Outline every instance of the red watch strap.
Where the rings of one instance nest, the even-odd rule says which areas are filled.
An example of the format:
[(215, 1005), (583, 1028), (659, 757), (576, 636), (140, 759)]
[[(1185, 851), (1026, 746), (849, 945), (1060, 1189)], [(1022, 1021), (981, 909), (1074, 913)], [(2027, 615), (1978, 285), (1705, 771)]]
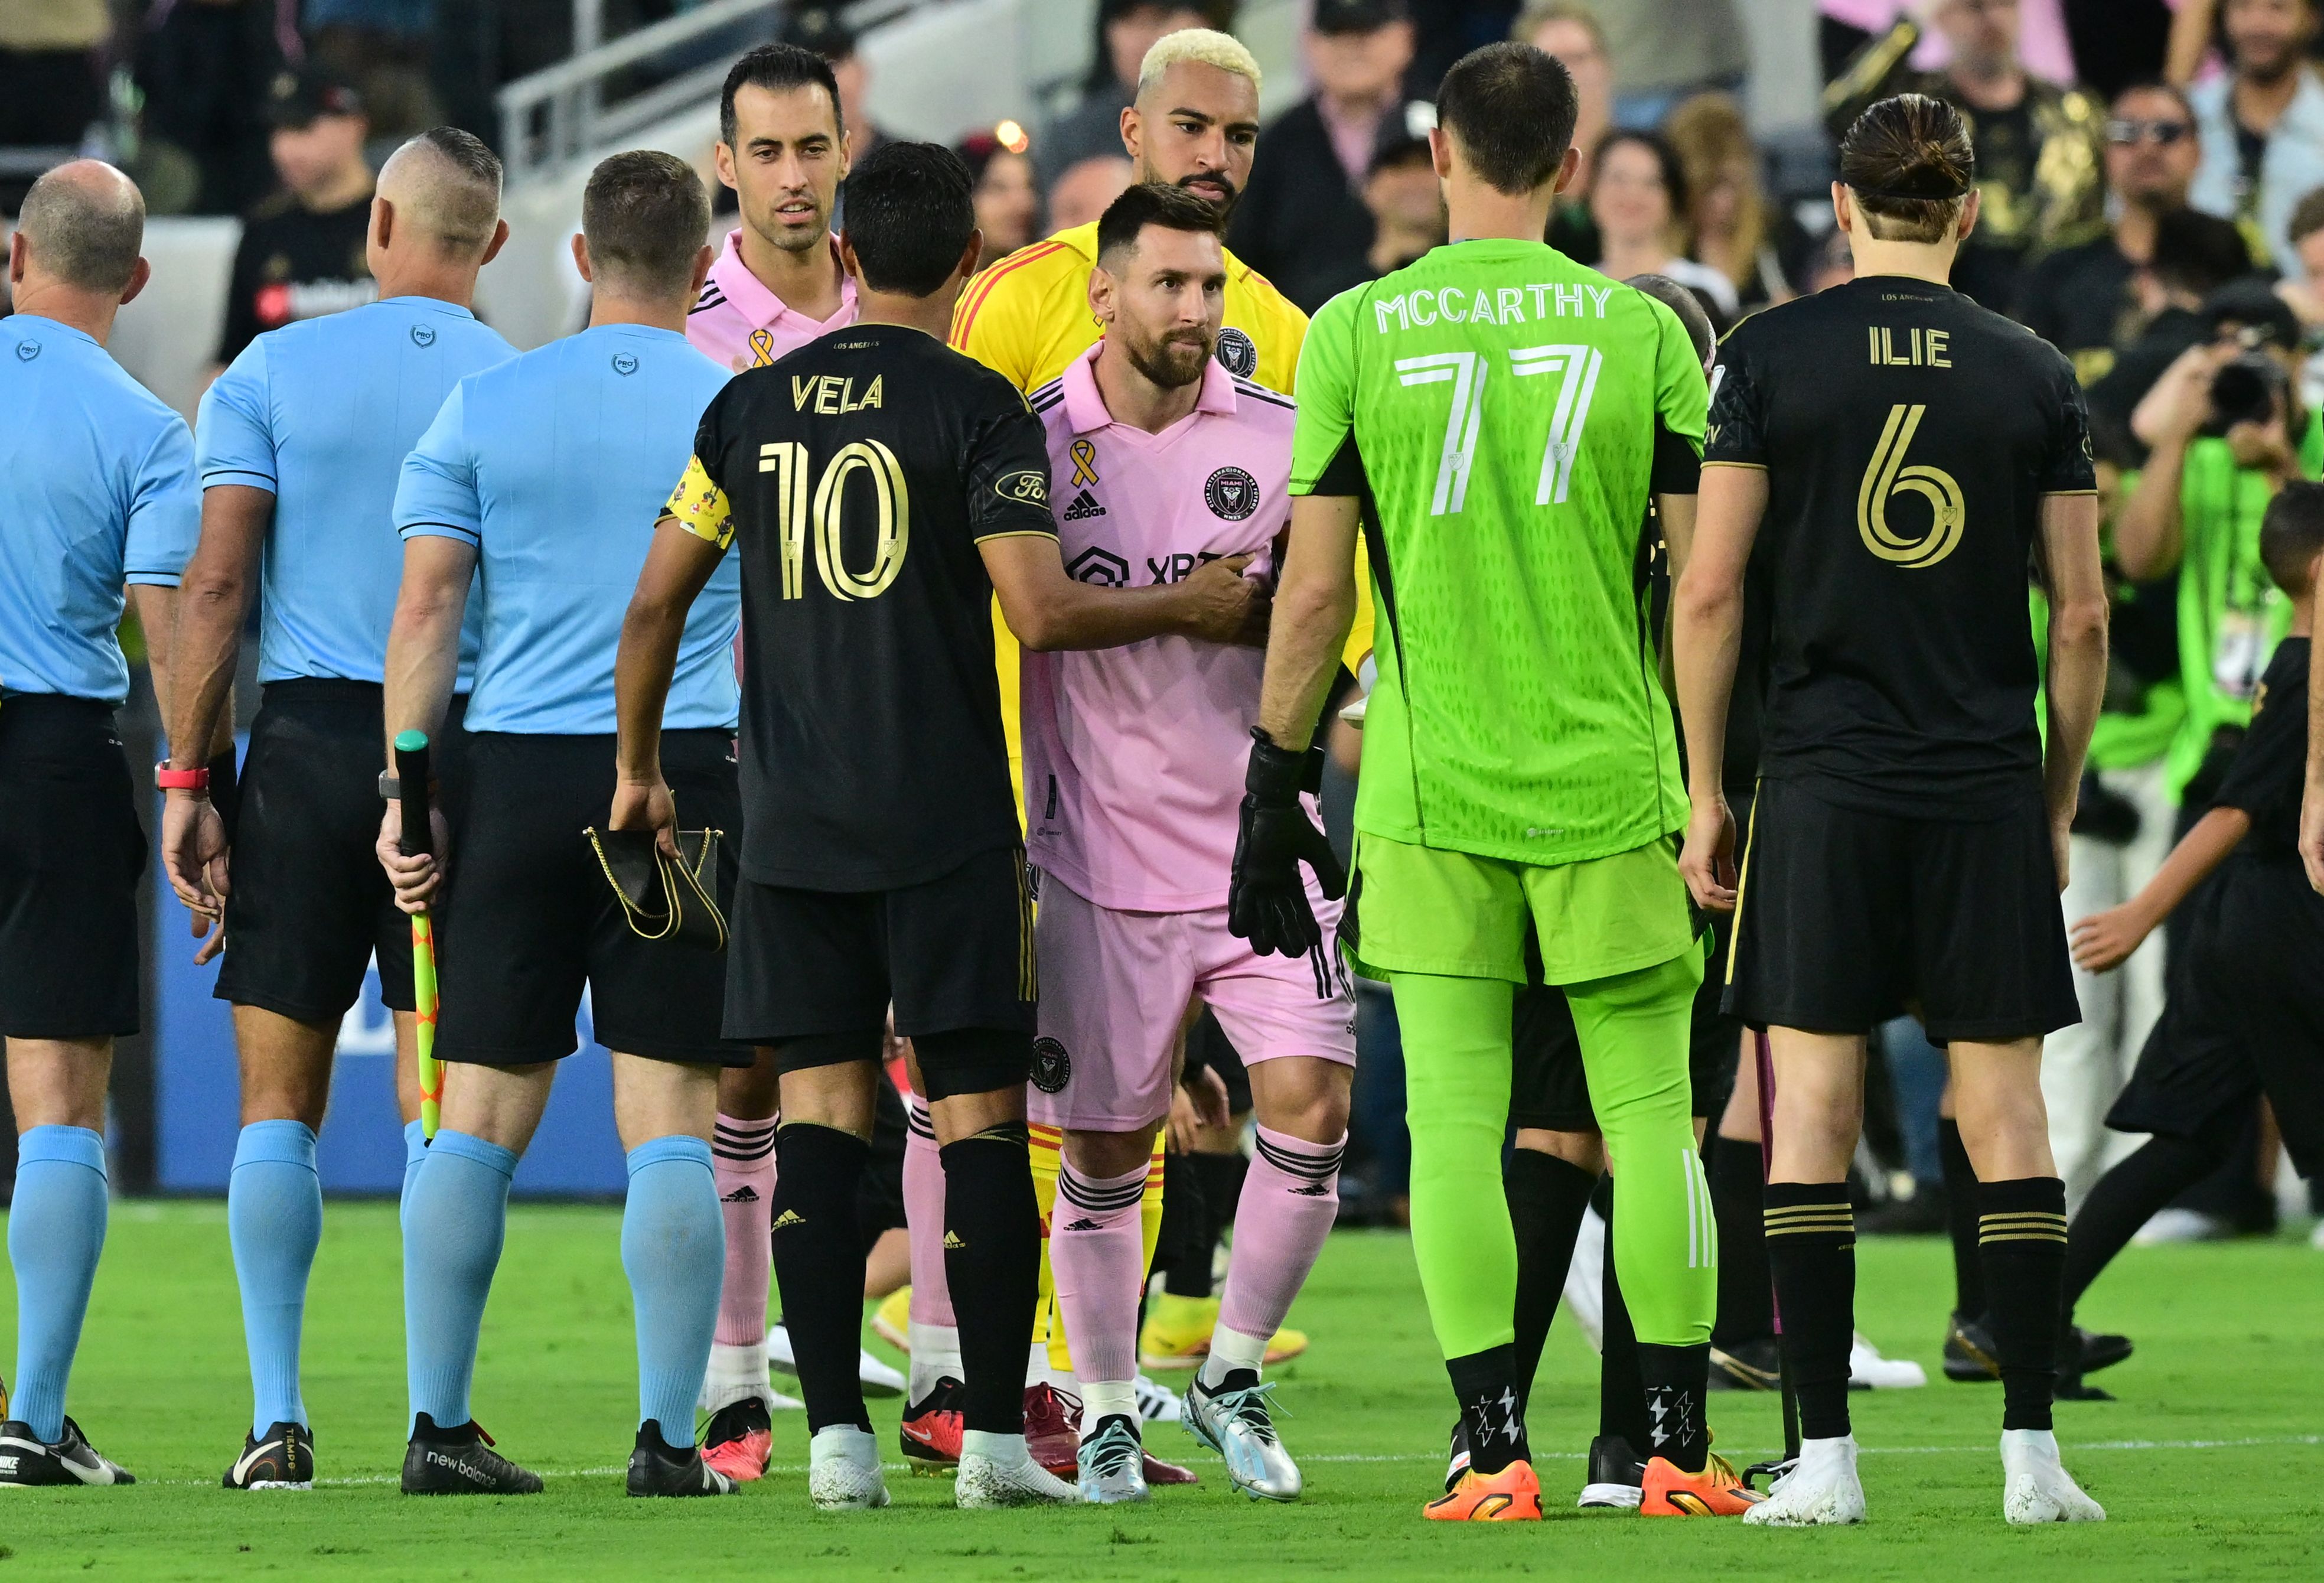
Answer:
[(206, 767), (185, 770), (171, 770), (165, 762), (155, 767), (154, 782), (157, 787), (163, 790), (184, 789), (205, 794), (210, 790), (210, 771)]

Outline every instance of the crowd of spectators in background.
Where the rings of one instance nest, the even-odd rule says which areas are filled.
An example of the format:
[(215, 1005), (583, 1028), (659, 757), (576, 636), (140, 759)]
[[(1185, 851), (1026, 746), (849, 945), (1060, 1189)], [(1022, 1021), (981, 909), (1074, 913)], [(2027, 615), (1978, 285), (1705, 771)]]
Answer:
[[(2259, 510), (2282, 480), (2324, 471), (2324, 92), (2319, 0), (1821, 0), (1822, 123), (1832, 139), (1874, 98), (1914, 89), (1956, 104), (1973, 130), (1981, 211), (1954, 283), (2066, 351), (2086, 385), (2107, 505), (2117, 607), (2115, 671), (2085, 804), (2091, 908), (2135, 891), (2145, 875), (2121, 855), (2194, 817), (2241, 728), (2280, 614), (2252, 550)], [(1747, 0), (1308, 0), (1299, 49), (1305, 94), (1266, 125), (1228, 245), (1304, 309), (1400, 266), (1446, 238), (1427, 143), (1434, 80), (1466, 49), (1514, 35), (1562, 60), (1580, 88), (1579, 164), (1546, 239), (1617, 278), (1658, 273), (1693, 291), (1717, 326), (1848, 278), (1821, 171), (1755, 145), (1748, 116)], [(137, 174), (153, 211), (246, 216), (218, 361), (271, 326), (364, 300), (363, 224), (380, 147), (443, 118), (496, 139), (493, 89), (572, 51), (570, 0), (16, 0), (0, 10), (0, 148), (106, 151)], [(960, 139), (991, 260), (1096, 216), (1130, 179), (1119, 126), (1148, 46), (1181, 26), (1234, 26), (1233, 0), (1100, 0), (1079, 85)], [(2126, 1073), (2159, 994), (2103, 1009), (2095, 980), (2052, 1106), (2088, 1114)], [(841, 6), (804, 5), (783, 17), (780, 32), (833, 60), (857, 155), (881, 136), (865, 109), (871, 75)], [(1899, 1164), (1933, 1185), (1932, 1097), (1900, 1105)], [(608, 36), (674, 13), (684, 0), (605, 0)], [(1896, 1092), (1916, 1093), (1910, 1031), (1896, 1032)], [(2091, 1159), (2061, 1163), (2085, 1187), (2104, 1136), (2089, 1116)], [(0, 213), (30, 180), (0, 163)], [(2248, 1195), (2213, 1212), (2232, 1221), (2259, 1215)]]

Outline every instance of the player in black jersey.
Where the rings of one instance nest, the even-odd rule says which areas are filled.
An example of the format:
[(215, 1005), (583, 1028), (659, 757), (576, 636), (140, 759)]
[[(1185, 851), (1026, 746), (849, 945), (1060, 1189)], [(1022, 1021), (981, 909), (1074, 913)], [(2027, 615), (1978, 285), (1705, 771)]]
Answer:
[(743, 556), (742, 773), (745, 819), (724, 1007), (727, 1037), (774, 1047), (782, 1069), (773, 1256), (812, 1433), (809, 1493), (826, 1510), (883, 1505), (887, 1498), (856, 1374), (864, 1250), (855, 1227), (887, 1012), (914, 1045), (945, 1171), (945, 1249), (960, 1324), (965, 1430), (955, 1497), (964, 1507), (1074, 1500), (1075, 1492), (1030, 1461), (1022, 1439), (1022, 1381), (1036, 1301), (1039, 1229), (1024, 1125), (1037, 982), (1026, 873), (1003, 736), (989, 611), (994, 595), (1018, 639), (1030, 649), (1109, 647), (1172, 632), (1227, 642), (1263, 628), (1266, 601), (1232, 556), (1168, 587), (1111, 590), (1067, 579), (1056, 545), (1044, 430), (1013, 385), (944, 344), (951, 310), (981, 252), (964, 166), (940, 146), (884, 143), (851, 172), (842, 258), (858, 283), (859, 321), (730, 383), (703, 416), (694, 458), (662, 520), (625, 624), (617, 678), (621, 730), (613, 827), (672, 829), (677, 818), (658, 763), (659, 721), (687, 608), (731, 542)]
[[(2052, 347), (1945, 285), (1956, 251), (1978, 217), (1969, 142), (1958, 112), (1935, 99), (1907, 94), (1868, 109), (1844, 143), (1834, 209), (1856, 259), (1854, 282), (1748, 319), (1726, 340), (1717, 369), (1696, 536), (1675, 600), (1676, 665), (1694, 805), (1681, 866), (1700, 904), (1737, 911), (1728, 1006), (1771, 1035), (1777, 1078), (1765, 1227), (1804, 1436), (1800, 1462), (1746, 1521), (1781, 1524), (1858, 1522), (1865, 1512), (1846, 1404), (1854, 1287), (1853, 1219), (1843, 1180), (1861, 1125), (1866, 1035), (1911, 1002), (1950, 1055), (1959, 1124), (1978, 1178), (1979, 1246), (2004, 1383), (2004, 1514), (2012, 1523), (2104, 1517), (2061, 1467), (2050, 1424), (2066, 1223), (2038, 1079), (2042, 1036), (2078, 1019), (2059, 896), (2081, 764), (2104, 683), (2106, 611), (2085, 411), (2070, 364)], [(1748, 561), (1763, 536), (1773, 617), (1759, 790), (1742, 880), (1720, 777)], [(2046, 746), (2034, 710), (2040, 680), (2027, 601), (2029, 569), (2050, 597)]]

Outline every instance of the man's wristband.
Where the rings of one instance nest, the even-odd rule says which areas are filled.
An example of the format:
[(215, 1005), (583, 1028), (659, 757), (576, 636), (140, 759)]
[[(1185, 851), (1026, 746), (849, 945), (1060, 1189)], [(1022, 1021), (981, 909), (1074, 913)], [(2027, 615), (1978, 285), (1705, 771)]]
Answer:
[(208, 766), (181, 770), (171, 769), (165, 759), (155, 765), (154, 782), (158, 790), (188, 790), (198, 797), (206, 797), (209, 794), (212, 776)]

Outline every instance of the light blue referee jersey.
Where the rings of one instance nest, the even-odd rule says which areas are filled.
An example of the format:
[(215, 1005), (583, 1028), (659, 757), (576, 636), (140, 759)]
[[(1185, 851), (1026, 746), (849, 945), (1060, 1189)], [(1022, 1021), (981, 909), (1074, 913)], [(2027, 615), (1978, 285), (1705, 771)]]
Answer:
[(0, 319), (0, 692), (63, 695), (118, 705), (126, 699), (130, 677), (117, 638), (127, 583), (174, 587), (199, 534), (191, 438), (182, 419), (131, 377), (93, 338), (51, 319), (21, 314)]
[[(431, 298), (404, 295), (285, 327), (255, 338), (204, 396), (198, 417), (196, 442), (202, 486), (244, 485), (273, 492), (277, 505), (265, 542), (261, 587), (260, 681), (314, 677), (379, 683), (401, 574), (401, 547), (392, 515), (401, 463), (459, 379), (513, 356), (513, 347), (466, 309)], [(464, 633), (458, 690), (469, 689), (478, 636), (473, 623)]]
[[(673, 483), (686, 471), (701, 414), (730, 375), (675, 332), (625, 323), (593, 328), (461, 381), (404, 464), (394, 518), (403, 536), (444, 535), (479, 546), (479, 586), (470, 606), (481, 605), (484, 629), (466, 728), (532, 735), (593, 735), (616, 732), (614, 668), (622, 625)], [(662, 724), (666, 729), (734, 727), (740, 701), (731, 650), (739, 625), (740, 557), (724, 557), (687, 617)]]

